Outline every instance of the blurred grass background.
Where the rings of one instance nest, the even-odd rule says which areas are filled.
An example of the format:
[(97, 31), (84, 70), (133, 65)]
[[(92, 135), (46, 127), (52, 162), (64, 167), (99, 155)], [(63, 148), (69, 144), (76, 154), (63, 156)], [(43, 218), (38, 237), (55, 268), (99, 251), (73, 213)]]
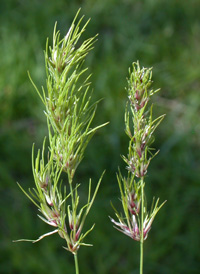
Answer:
[(84, 200), (89, 176), (93, 179), (94, 185), (103, 170), (107, 170), (94, 206), (88, 218), (87, 227), (96, 222), (96, 227), (87, 238), (87, 242), (95, 244), (90, 248), (82, 247), (79, 252), (80, 273), (115, 274), (139, 273), (139, 244), (113, 229), (108, 216), (114, 216), (110, 201), (120, 208), (118, 187), (115, 174), (119, 165), (123, 171), (124, 165), (120, 155), (127, 153), (128, 139), (124, 133), (124, 108), (126, 101), (125, 87), (128, 68), (133, 61), (140, 61), (141, 66), (153, 66), (154, 89), (161, 87), (161, 91), (154, 99), (154, 115), (166, 113), (166, 117), (155, 134), (155, 147), (161, 150), (157, 157), (151, 162), (146, 187), (147, 195), (150, 205), (152, 196), (160, 197), (162, 201), (166, 199), (167, 203), (159, 213), (145, 244), (145, 273), (199, 273), (200, 265), (199, 249), (200, 169), (200, 58), (199, 50), (200, 40), (200, 0), (146, 0), (142, 1), (126, 0), (74, 0), (42, 0), (0, 0), (0, 180), (0, 273), (47, 273), (51, 274), (74, 273), (73, 256), (62, 248), (63, 242), (56, 234), (36, 244), (26, 243), (12, 244), (13, 239), (25, 238), (34, 239), (52, 229), (37, 218), (37, 210), (23, 194), (17, 186), (16, 181), (20, 182), (26, 189), (33, 186), (31, 163), (31, 148), (34, 141), (39, 149), (47, 132), (43, 107), (27, 76), (28, 69), (37, 86), (45, 85), (45, 74), (43, 53), (47, 36), (51, 40), (55, 20), (62, 35), (66, 33), (78, 8), (82, 7), (81, 13), (91, 20), (83, 39), (99, 33), (98, 41), (87, 59), (86, 65), (93, 74), (92, 79), (95, 99), (105, 98), (98, 106), (95, 124), (111, 121), (109, 125), (97, 133), (88, 146), (85, 157), (77, 172), (77, 181), (82, 184), (81, 193)]

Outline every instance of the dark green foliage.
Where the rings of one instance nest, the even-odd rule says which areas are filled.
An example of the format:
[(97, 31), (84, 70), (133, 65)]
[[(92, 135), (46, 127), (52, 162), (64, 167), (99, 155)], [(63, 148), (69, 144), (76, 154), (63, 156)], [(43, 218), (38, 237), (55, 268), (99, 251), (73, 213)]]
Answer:
[[(157, 0), (153, 1), (115, 0), (80, 1), (62, 0), (58, 1), (48, 0), (21, 1), (17, 0), (1, 0), (0, 5), (0, 132), (0, 214), (1, 218), (0, 273), (74, 273), (74, 260), (59, 247), (63, 244), (56, 235), (36, 244), (24, 243), (15, 244), (10, 241), (21, 237), (34, 238), (44, 232), (48, 232), (48, 225), (43, 224), (36, 216), (37, 210), (21, 192), (15, 181), (19, 181), (25, 189), (33, 185), (31, 166), (31, 149), (33, 141), (41, 148), (43, 136), (47, 134), (43, 107), (27, 76), (28, 69), (37, 86), (45, 85), (44, 52), (47, 35), (51, 38), (55, 20), (63, 36), (66, 32), (78, 8), (82, 7), (81, 13), (92, 20), (83, 39), (99, 34), (95, 48), (86, 61), (92, 73), (93, 100), (105, 98), (98, 106), (94, 126), (110, 120), (110, 124), (95, 135), (86, 150), (85, 156), (76, 175), (78, 180), (88, 182), (88, 177), (92, 177), (94, 182), (98, 180), (102, 170), (107, 169), (94, 205), (88, 217), (88, 229), (95, 222), (95, 229), (86, 240), (94, 244), (92, 248), (81, 248), (79, 256), (80, 273), (115, 274), (138, 273), (138, 258), (139, 246), (123, 235), (114, 231), (108, 217), (113, 212), (110, 206), (110, 199), (116, 207), (119, 195), (115, 173), (118, 166), (122, 167), (124, 161), (118, 156), (127, 154), (128, 139), (124, 133), (124, 110), (126, 99), (126, 79), (131, 62), (140, 60), (141, 66), (149, 67), (153, 66), (155, 89), (161, 86), (161, 91), (155, 96), (155, 117), (163, 113), (168, 114), (156, 132), (154, 146), (161, 150), (150, 166), (146, 186), (146, 197), (159, 196), (161, 201), (167, 199), (167, 203), (157, 217), (156, 226), (150, 231), (151, 235), (145, 243), (145, 273), (198, 273), (200, 268), (199, 259), (199, 241), (200, 175), (199, 171), (200, 161), (200, 88), (199, 73), (200, 69), (199, 38), (200, 25), (199, 21), (200, 3), (196, 0)], [(87, 189), (83, 188), (80, 197), (87, 196)], [(148, 180), (152, 181), (149, 188)]]

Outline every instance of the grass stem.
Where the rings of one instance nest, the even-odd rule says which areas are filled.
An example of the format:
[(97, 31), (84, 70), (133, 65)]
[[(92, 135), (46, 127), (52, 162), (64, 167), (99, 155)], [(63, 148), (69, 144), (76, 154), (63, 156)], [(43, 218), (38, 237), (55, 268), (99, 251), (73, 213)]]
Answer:
[(142, 177), (141, 180), (141, 226), (140, 230), (141, 228), (140, 243), (140, 274), (143, 274), (143, 248), (144, 238), (144, 234), (143, 230), (144, 230), (143, 226), (144, 220), (144, 177)]
[(74, 256), (75, 264), (75, 268), (76, 274), (79, 274), (79, 270), (78, 261), (77, 253), (75, 253)]

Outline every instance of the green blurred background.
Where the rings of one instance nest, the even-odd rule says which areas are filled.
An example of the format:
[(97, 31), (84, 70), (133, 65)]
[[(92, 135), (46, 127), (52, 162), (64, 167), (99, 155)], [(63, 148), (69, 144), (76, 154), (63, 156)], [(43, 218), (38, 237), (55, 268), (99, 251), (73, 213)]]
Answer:
[(128, 68), (133, 61), (140, 60), (141, 66), (153, 66), (154, 89), (161, 87), (161, 91), (154, 99), (154, 115), (166, 113), (166, 117), (156, 132), (155, 148), (162, 150), (151, 163), (147, 179), (146, 189), (149, 205), (154, 195), (168, 201), (157, 216), (145, 245), (145, 273), (199, 273), (200, 265), (199, 247), (200, 171), (200, 49), (200, 0), (146, 0), (142, 1), (126, 0), (70, 0), (0, 0), (0, 237), (0, 273), (47, 273), (51, 274), (74, 273), (73, 256), (62, 248), (63, 242), (56, 234), (36, 244), (26, 243), (12, 243), (13, 239), (25, 238), (34, 239), (52, 229), (37, 217), (37, 210), (22, 193), (15, 182), (20, 182), (25, 189), (34, 186), (31, 167), (31, 150), (33, 141), (39, 149), (47, 132), (43, 107), (27, 76), (28, 69), (37, 86), (45, 85), (45, 74), (43, 53), (47, 36), (51, 40), (54, 24), (56, 20), (62, 35), (66, 33), (78, 8), (82, 7), (81, 13), (91, 20), (83, 39), (99, 33), (98, 41), (87, 59), (86, 65), (93, 74), (92, 79), (94, 91), (94, 100), (105, 98), (99, 105), (94, 125), (109, 121), (109, 125), (97, 133), (88, 146), (85, 157), (77, 171), (77, 182), (82, 183), (80, 196), (86, 199), (86, 187), (90, 176), (95, 184), (103, 169), (107, 170), (95, 203), (86, 223), (86, 229), (94, 222), (97, 226), (87, 238), (87, 242), (94, 243), (93, 247), (82, 247), (79, 252), (80, 273), (115, 274), (138, 273), (139, 263), (139, 244), (113, 229), (108, 216), (115, 216), (110, 204), (111, 200), (120, 210), (119, 192), (115, 174), (119, 165), (124, 170), (124, 164), (120, 156), (127, 153), (128, 140), (124, 132), (124, 108), (126, 101), (125, 87)]

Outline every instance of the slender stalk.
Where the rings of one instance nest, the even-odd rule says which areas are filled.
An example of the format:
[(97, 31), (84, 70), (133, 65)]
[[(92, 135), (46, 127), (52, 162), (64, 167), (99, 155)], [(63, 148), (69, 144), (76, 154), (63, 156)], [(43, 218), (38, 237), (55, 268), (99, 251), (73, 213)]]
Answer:
[(75, 200), (74, 199), (74, 194), (72, 186), (72, 180), (70, 176), (68, 176), (69, 183), (71, 196), (72, 204), (72, 209), (74, 213)]
[(79, 270), (78, 261), (77, 253), (75, 253), (74, 256), (75, 264), (75, 268), (76, 274), (79, 274)]
[(73, 231), (73, 235), (75, 238), (76, 231), (75, 226), (76, 228), (76, 216), (75, 201), (74, 192), (72, 186), (72, 179), (70, 175), (68, 173), (68, 177), (70, 189), (71, 196), (72, 206), (72, 212), (73, 224), (74, 228)]
[(143, 248), (144, 238), (144, 234), (143, 230), (144, 230), (143, 226), (144, 220), (144, 177), (142, 177), (141, 180), (141, 221), (140, 226), (141, 226), (140, 230), (141, 228), (140, 243), (140, 274), (143, 274)]

